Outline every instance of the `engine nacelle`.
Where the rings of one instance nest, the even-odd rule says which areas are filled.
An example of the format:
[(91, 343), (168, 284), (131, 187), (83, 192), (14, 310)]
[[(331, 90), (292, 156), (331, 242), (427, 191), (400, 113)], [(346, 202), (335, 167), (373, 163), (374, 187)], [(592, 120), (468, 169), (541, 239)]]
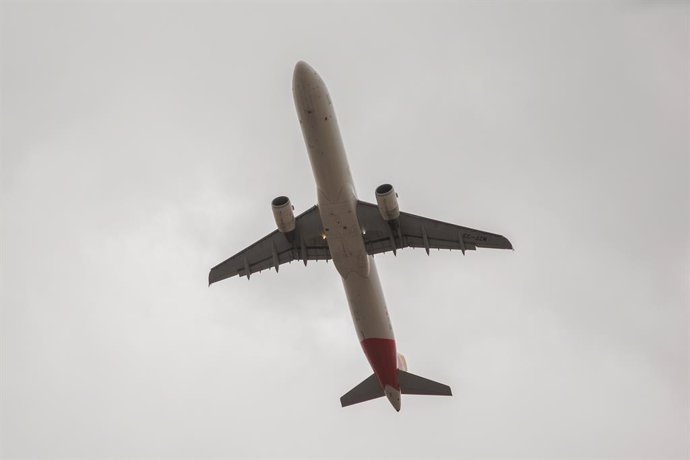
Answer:
[(284, 196), (280, 196), (272, 199), (272, 209), (275, 221), (279, 231), (282, 233), (289, 233), (295, 231), (295, 217), (293, 212), (294, 208), (291, 203), (288, 197)]
[(400, 213), (397, 198), (397, 194), (391, 184), (384, 184), (376, 187), (376, 198), (379, 210), (382, 217), (385, 221), (393, 221), (399, 218)]

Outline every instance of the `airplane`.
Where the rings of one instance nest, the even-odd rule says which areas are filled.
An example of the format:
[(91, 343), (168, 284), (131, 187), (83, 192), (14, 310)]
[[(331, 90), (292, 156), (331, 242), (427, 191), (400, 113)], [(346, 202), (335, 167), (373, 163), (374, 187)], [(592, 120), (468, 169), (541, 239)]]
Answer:
[(307, 63), (300, 61), (295, 66), (293, 76), (293, 97), (316, 184), (318, 204), (295, 217), (289, 197), (279, 196), (272, 200), (272, 209), (277, 229), (260, 240), (211, 269), (209, 275), (209, 284), (235, 276), (245, 276), (248, 280), (251, 274), (273, 268), (277, 273), (280, 265), (294, 261), (331, 260), (341, 277), (359, 341), (374, 373), (340, 398), (341, 406), (344, 407), (385, 396), (397, 412), (401, 407), (401, 394), (426, 395), (453, 395), (449, 386), (409, 373), (404, 355), (398, 353), (393, 331), (373, 256), (380, 253), (393, 252), (409, 247), (424, 248), (428, 256), (431, 248), (468, 251), (480, 248), (514, 249), (508, 239), (503, 236), (426, 218), (400, 211), (395, 190), (391, 184), (380, 185), (375, 189), (376, 205), (358, 200), (330, 95), (325, 84), (317, 72)]

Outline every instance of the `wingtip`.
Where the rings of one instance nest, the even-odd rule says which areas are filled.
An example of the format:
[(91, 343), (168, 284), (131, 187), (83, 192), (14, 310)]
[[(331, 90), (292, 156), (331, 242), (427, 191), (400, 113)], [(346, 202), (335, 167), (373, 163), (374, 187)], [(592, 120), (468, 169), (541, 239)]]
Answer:
[(218, 278), (213, 276), (214, 274), (212, 269), (209, 273), (208, 278), (208, 287), (209, 287), (216, 282), (220, 280)]

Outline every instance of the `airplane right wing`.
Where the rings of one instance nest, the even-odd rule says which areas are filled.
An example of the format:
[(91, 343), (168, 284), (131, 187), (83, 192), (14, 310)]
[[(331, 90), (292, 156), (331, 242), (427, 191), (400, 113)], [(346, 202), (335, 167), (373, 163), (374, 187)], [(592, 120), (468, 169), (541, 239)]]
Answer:
[(428, 254), (431, 248), (457, 250), (465, 251), (480, 248), (513, 249), (509, 240), (501, 235), (491, 233), (460, 226), (402, 212), (394, 226), (382, 218), (377, 205), (358, 200), (357, 207), (357, 212), (360, 225), (366, 232), (364, 236), (365, 246), (369, 254), (383, 253), (407, 247), (424, 248)]
[(209, 285), (213, 283), (236, 275), (248, 277), (253, 273), (272, 268), (278, 271), (279, 265), (296, 260), (302, 260), (306, 266), (307, 260), (327, 260), (331, 258), (330, 251), (326, 242), (322, 235), (323, 229), (319, 213), (318, 206), (314, 206), (295, 218), (295, 231), (288, 235), (276, 230), (223, 262), (212, 268), (209, 273)]

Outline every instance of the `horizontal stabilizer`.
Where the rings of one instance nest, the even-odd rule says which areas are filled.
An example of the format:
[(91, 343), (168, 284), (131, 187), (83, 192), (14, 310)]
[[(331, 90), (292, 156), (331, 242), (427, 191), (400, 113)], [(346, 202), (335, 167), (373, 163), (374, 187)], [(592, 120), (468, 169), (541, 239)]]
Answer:
[(436, 382), (407, 372), (400, 369), (398, 369), (398, 378), (402, 395), (403, 394), (428, 395), (437, 395), (452, 396), (451, 388), (447, 385)]
[[(452, 396), (451, 388), (447, 385), (430, 380), (407, 372), (401, 369), (397, 369), (400, 388), (400, 393), (404, 394), (419, 395), (431, 395)], [(344, 407), (374, 399), (384, 396), (384, 391), (381, 387), (375, 374), (372, 375), (363, 381), (339, 399), (343, 408)]]
[(373, 374), (343, 396), (340, 399), (342, 407), (344, 407), (384, 396), (384, 392), (379, 383), (375, 374)]

